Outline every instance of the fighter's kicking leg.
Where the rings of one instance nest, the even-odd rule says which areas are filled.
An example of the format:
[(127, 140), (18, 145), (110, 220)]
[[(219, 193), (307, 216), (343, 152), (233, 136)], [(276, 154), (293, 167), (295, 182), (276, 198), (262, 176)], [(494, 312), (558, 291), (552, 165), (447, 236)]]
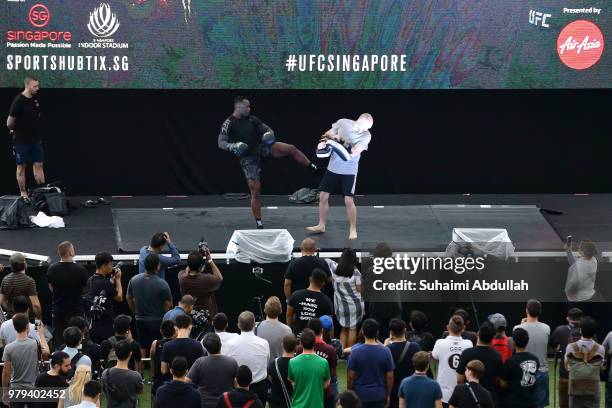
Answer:
[(261, 201), (261, 181), (252, 179), (247, 179), (248, 186), (250, 191), (251, 199), (251, 209), (257, 224), (257, 228), (259, 229), (263, 228), (261, 209), (262, 204)]
[(326, 223), (327, 217), (329, 210), (329, 199), (330, 193), (322, 191), (321, 190), (319, 198), (319, 223), (315, 226), (307, 227), (306, 230), (312, 233), (324, 233), (326, 228)]
[(290, 157), (299, 164), (309, 168), (313, 171), (317, 171), (318, 169), (316, 165), (310, 161), (304, 153), (296, 147), (294, 145), (281, 142), (277, 142), (272, 144), (271, 148), (272, 158)]

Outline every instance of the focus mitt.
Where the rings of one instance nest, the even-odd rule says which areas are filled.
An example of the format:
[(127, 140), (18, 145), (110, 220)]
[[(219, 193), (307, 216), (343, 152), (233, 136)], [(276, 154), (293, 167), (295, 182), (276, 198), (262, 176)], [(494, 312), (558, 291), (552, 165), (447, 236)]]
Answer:
[(340, 143), (334, 140), (328, 140), (326, 141), (325, 142), (326, 146), (331, 149), (331, 151), (337, 154), (343, 161), (347, 161), (352, 159), (352, 156), (346, 148)]
[(317, 158), (329, 158), (332, 152), (331, 147), (327, 146), (325, 142), (320, 142), (317, 146), (316, 154)]

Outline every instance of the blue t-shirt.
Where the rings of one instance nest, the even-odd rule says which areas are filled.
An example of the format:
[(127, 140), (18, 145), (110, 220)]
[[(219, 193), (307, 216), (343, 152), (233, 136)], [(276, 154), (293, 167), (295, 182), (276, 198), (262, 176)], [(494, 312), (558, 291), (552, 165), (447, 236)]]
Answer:
[[(170, 257), (159, 254), (160, 265), (160, 269), (158, 275), (161, 279), (165, 279), (165, 272), (167, 268), (175, 265), (180, 262), (180, 254), (178, 250), (174, 244), (168, 244), (168, 248), (170, 251)], [(143, 246), (139, 253), (139, 259), (138, 263), (139, 271), (141, 274), (145, 272), (144, 261), (147, 256), (152, 253), (148, 248), (148, 246)]]
[(135, 314), (136, 320), (143, 321), (161, 321), (165, 313), (164, 304), (165, 301), (172, 301), (171, 291), (167, 282), (155, 274), (139, 274), (132, 277), (129, 282), (127, 290), (127, 295), (134, 298), (135, 306)]
[(391, 352), (387, 347), (378, 344), (374, 345), (365, 344), (357, 348), (353, 348), (348, 363), (348, 368), (356, 372), (353, 390), (359, 397), (363, 401), (368, 402), (386, 400), (387, 396), (387, 387), (386, 374), (394, 370), (393, 358)]
[(415, 374), (406, 378), (401, 382), (398, 393), (399, 398), (404, 398), (404, 406), (401, 408), (433, 408), (435, 405), (435, 401), (442, 399), (442, 393), (440, 385), (434, 380), (429, 378), (425, 375), (421, 374)]
[(175, 306), (175, 307), (164, 314), (162, 321), (169, 320), (174, 321), (176, 317), (182, 314), (186, 314), (185, 310), (179, 306)]

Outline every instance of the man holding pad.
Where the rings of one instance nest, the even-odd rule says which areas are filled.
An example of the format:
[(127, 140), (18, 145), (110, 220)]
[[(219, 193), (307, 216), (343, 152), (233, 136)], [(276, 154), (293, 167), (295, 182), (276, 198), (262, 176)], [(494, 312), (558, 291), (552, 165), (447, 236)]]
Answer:
[(305, 228), (308, 231), (314, 233), (325, 233), (327, 216), (329, 209), (329, 194), (339, 192), (344, 196), (349, 222), (349, 239), (353, 240), (357, 238), (357, 229), (356, 225), (357, 211), (354, 202), (354, 194), (359, 162), (362, 151), (367, 150), (371, 137), (369, 130), (373, 124), (373, 117), (368, 113), (362, 113), (356, 121), (348, 119), (341, 119), (334, 123), (331, 129), (325, 133), (317, 148), (317, 157), (330, 157), (327, 170), (320, 184), (319, 221), (317, 225)]

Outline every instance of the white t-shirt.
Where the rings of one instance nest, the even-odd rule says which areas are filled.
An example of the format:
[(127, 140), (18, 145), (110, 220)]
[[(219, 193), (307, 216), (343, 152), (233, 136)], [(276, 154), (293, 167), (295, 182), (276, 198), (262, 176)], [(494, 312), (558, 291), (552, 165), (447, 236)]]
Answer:
[(227, 342), (233, 338), (237, 337), (239, 335), (236, 333), (227, 332), (223, 331), (225, 332), (216, 332), (220, 339), (222, 344), (221, 354), (225, 355), (226, 354), (225, 349)]
[(262, 381), (267, 378), (267, 369), (269, 361), (270, 349), (268, 341), (255, 335), (253, 331), (249, 332), (244, 332), (228, 341), (225, 345), (225, 351), (226, 355), (235, 359), (239, 366), (244, 365), (248, 366), (251, 370), (252, 374), (252, 383), (256, 383)]
[[(0, 327), (0, 338), (4, 343), (6, 345), (14, 341), (17, 337), (17, 333), (14, 327), (12, 319), (11, 319), (2, 323)], [(29, 330), (28, 337), (40, 342), (40, 339), (34, 324), (29, 323)]]
[(573, 254), (568, 251), (568, 256), (571, 264), (568, 270), (565, 287), (565, 291), (568, 301), (577, 302), (587, 301), (591, 299), (595, 293), (595, 284), (597, 273), (597, 269), (598, 265), (597, 261), (594, 257), (588, 260), (583, 258), (574, 259)]
[(458, 367), (461, 354), (464, 350), (474, 347), (471, 341), (463, 338), (448, 335), (446, 338), (437, 340), (432, 351), (432, 357), (439, 361), (438, 368), (437, 379), (442, 391), (442, 401), (447, 404), (457, 383), (456, 367)]

